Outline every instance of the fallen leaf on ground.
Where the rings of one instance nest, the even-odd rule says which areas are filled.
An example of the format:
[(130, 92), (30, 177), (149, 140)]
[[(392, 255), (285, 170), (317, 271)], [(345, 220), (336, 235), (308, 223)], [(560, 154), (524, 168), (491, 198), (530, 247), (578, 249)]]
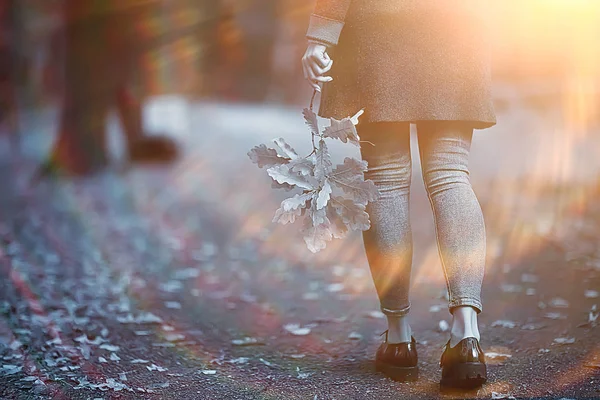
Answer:
[(491, 400), (492, 399), (504, 399), (511, 400), (515, 400), (517, 399), (513, 396), (509, 394), (505, 394), (494, 392), (492, 392)]
[(344, 290), (344, 284), (340, 283), (332, 283), (334, 284), (329, 284), (326, 289), (328, 292), (332, 293), (336, 293), (341, 291)]
[(215, 370), (201, 370), (200, 372), (205, 375), (214, 375), (218, 372)]
[(493, 352), (486, 352), (485, 355), (486, 358), (495, 359), (493, 360), (502, 361), (512, 357), (512, 355)]
[(311, 329), (307, 327), (302, 327), (301, 328), (299, 324), (286, 324), (283, 328), (290, 333), (297, 336), (303, 336), (308, 335), (311, 331)]
[(429, 308), (429, 312), (434, 313), (442, 311), (445, 307), (446, 306), (438, 305), (434, 305)]
[(348, 339), (353, 340), (361, 340), (363, 337), (360, 333), (356, 332), (352, 332), (348, 335)]
[(234, 358), (236, 359), (229, 360), (229, 363), (234, 364), (246, 364), (251, 359), (247, 357), (240, 357), (238, 358)]
[(169, 370), (166, 368), (164, 368), (153, 363), (149, 366), (147, 366), (145, 367), (149, 370), (147, 371), (154, 371), (163, 372)]
[(571, 344), (575, 342), (575, 338), (555, 338), (554, 341), (554, 343), (559, 344)]
[(371, 311), (367, 313), (367, 316), (371, 318), (378, 319), (384, 319), (385, 317), (385, 313), (384, 315), (381, 311), (375, 310), (376, 311)]
[(246, 337), (242, 339), (236, 339), (232, 340), (232, 344), (238, 346), (246, 346), (258, 345), (262, 345), (266, 344), (262, 341), (256, 338), (250, 337)]
[(443, 332), (447, 332), (450, 328), (449, 324), (444, 320), (440, 320), (438, 324), (438, 331)]
[(181, 303), (174, 301), (167, 301), (164, 303), (166, 308), (171, 309), (180, 309), (182, 308)]
[(555, 298), (554, 298), (550, 301), (549, 306), (555, 308), (568, 308), (569, 306), (569, 302), (566, 300), (562, 298), (557, 297)]
[(120, 348), (121, 347), (108, 344), (102, 344), (100, 347), (100, 349), (102, 349), (113, 352), (119, 351)]
[(549, 312), (551, 313), (547, 313), (543, 316), (546, 318), (555, 320), (562, 319), (566, 319), (566, 316), (560, 313), (556, 312)]
[(546, 325), (539, 323), (530, 323), (522, 326), (521, 325), (521, 330), (538, 330), (544, 328)]
[(513, 284), (502, 284), (501, 287), (502, 291), (508, 293), (519, 293), (523, 291), (523, 287), (521, 285)]
[(312, 373), (305, 373), (301, 372), (300, 368), (298, 367), (296, 367), (297, 374), (297, 378), (300, 379), (305, 379), (314, 374)]
[(185, 335), (177, 333), (171, 333), (165, 335), (165, 340), (167, 340), (169, 342), (174, 342), (181, 341), (185, 339)]
[(507, 320), (498, 320), (494, 322), (493, 322), (491, 326), (494, 327), (502, 327), (511, 329), (516, 327), (517, 325), (515, 322)]

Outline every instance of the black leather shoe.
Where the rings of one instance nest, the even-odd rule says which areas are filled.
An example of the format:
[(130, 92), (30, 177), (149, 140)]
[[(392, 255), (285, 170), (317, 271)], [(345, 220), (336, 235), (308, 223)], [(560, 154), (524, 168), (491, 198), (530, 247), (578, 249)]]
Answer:
[(446, 345), (445, 349), (441, 357), (440, 365), (442, 369), (441, 385), (451, 387), (470, 389), (478, 387), (487, 381), (487, 373), (484, 354), (476, 338), (465, 338), (454, 347), (450, 348), (450, 340)]
[(376, 353), (375, 364), (376, 371), (381, 372), (390, 378), (397, 381), (416, 381), (418, 378), (418, 357), (416, 347), (416, 342), (413, 336), (411, 343), (399, 343), (395, 344), (387, 343), (387, 331), (385, 331), (386, 337), (386, 341), (380, 345)]

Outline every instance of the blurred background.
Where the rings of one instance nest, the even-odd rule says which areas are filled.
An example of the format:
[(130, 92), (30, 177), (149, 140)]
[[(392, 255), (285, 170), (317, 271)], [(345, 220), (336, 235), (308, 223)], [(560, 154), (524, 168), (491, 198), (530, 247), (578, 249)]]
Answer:
[[(150, 103), (170, 98), (177, 104), (199, 102), (234, 104), (264, 104), (276, 107), (306, 106), (311, 93), (303, 78), (300, 60), (306, 45), (304, 36), (314, 1), (268, 0), (137, 0), (93, 2), (65, 0), (2, 0), (3, 64), (11, 89), (4, 89), (6, 99), (12, 96), (22, 113), (59, 105), (66, 98), (107, 98), (100, 89), (109, 86), (108, 81), (117, 81), (117, 91), (128, 93), (144, 106), (144, 124), (151, 124), (149, 114)], [(488, 148), (496, 148), (495, 137), (506, 143), (505, 151), (514, 155), (500, 166), (510, 175), (536, 169), (537, 174), (552, 175), (552, 179), (566, 179), (575, 170), (588, 178), (597, 171), (595, 165), (577, 166), (584, 158), (571, 156), (571, 150), (581, 152), (580, 144), (599, 123), (598, 99), (600, 48), (596, 42), (600, 32), (600, 5), (592, 0), (508, 0), (490, 2), (496, 106), (501, 125), (487, 133)], [(544, 133), (543, 146), (538, 148), (538, 131), (548, 129), (570, 134), (550, 139), (558, 133)], [(506, 135), (516, 135), (523, 141), (521, 133), (529, 138), (517, 146), (514, 139), (507, 140)], [(557, 142), (566, 147), (558, 156), (552, 148)], [(541, 162), (549, 168), (532, 165), (539, 157), (550, 160)], [(3, 122), (15, 125), (10, 117)]]
[[(313, 8), (314, 1), (268, 0), (171, 0), (134, 0), (94, 2), (61, 0), (2, 0), (3, 41), (13, 47), (13, 64), (19, 73), (15, 78), (27, 104), (39, 106), (55, 98), (64, 85), (65, 51), (69, 24), (98, 21), (102, 16), (109, 18), (106, 22), (127, 21), (121, 27), (113, 25), (113, 35), (123, 41), (132, 35), (133, 40), (128, 41), (128, 52), (135, 54), (136, 71), (135, 78), (145, 96), (173, 94), (240, 102), (269, 102), (281, 104), (304, 104), (309, 91), (304, 84), (299, 60), (305, 48), (305, 34), (309, 16)], [(590, 110), (571, 110), (576, 113), (589, 113), (588, 119), (597, 120), (595, 113), (591, 113), (600, 60), (600, 51), (596, 43), (599, 32), (600, 5), (592, 0), (508, 0), (490, 2), (494, 58), (494, 74), (499, 86), (508, 86), (528, 97), (530, 102), (544, 108), (566, 96), (589, 96), (578, 101), (588, 104)], [(100, 36), (88, 38), (91, 47), (115, 38)], [(498, 95), (501, 102), (505, 92)]]

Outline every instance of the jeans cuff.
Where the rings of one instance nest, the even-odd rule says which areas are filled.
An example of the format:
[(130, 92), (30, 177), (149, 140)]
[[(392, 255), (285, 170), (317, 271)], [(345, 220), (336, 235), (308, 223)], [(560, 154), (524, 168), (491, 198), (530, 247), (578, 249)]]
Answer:
[(408, 314), (410, 310), (410, 304), (406, 307), (401, 309), (394, 309), (386, 308), (382, 306), (381, 308), (381, 312), (387, 316), (391, 316), (400, 317), (404, 316)]
[(454, 298), (450, 299), (449, 304), (449, 308), (450, 312), (453, 308), (464, 306), (470, 306), (474, 308), (477, 312), (478, 314), (482, 312), (482, 304), (480, 300), (472, 298), (466, 297), (464, 298)]

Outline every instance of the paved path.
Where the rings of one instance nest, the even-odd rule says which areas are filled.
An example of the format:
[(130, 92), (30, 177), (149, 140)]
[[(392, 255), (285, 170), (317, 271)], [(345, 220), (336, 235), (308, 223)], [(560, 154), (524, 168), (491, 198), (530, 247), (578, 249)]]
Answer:
[[(412, 213), (416, 250), (413, 278), (413, 326), (419, 343), (422, 377), (415, 385), (394, 383), (373, 372), (371, 362), (386, 323), (379, 312), (359, 234), (331, 244), (316, 257), (306, 250), (294, 226), (273, 226), (269, 221), (283, 195), (270, 189), (267, 179), (244, 155), (252, 146), (279, 136), (310, 146), (299, 110), (278, 108), (204, 104), (189, 105), (173, 99), (154, 102), (145, 118), (150, 129), (171, 131), (184, 146), (184, 158), (171, 168), (115, 169), (90, 179), (67, 182), (46, 182), (27, 190), (26, 183), (35, 161), (49, 144), (52, 115), (29, 119), (29, 134), (24, 141), (25, 160), (12, 163), (5, 152), (0, 170), (3, 189), (0, 195), (0, 398), (35, 398), (309, 399), (488, 398), (513, 395), (518, 398), (600, 398), (600, 331), (594, 325), (600, 287), (600, 212), (591, 164), (581, 175), (572, 171), (574, 184), (557, 185), (557, 174), (547, 170), (557, 160), (566, 160), (570, 149), (557, 145), (552, 158), (531, 153), (537, 139), (511, 129), (519, 125), (530, 131), (514, 114), (506, 115), (506, 124), (477, 136), (472, 162), (473, 180), (486, 216), (489, 248), (488, 269), (484, 290), (485, 312), (481, 317), (483, 345), (490, 356), (490, 383), (473, 393), (440, 393), (438, 361), (448, 333), (440, 331), (440, 321), (450, 319), (444, 308), (444, 280), (437, 256), (429, 208), (422, 186), (415, 186)], [(342, 145), (332, 149), (338, 158), (347, 153)]]

